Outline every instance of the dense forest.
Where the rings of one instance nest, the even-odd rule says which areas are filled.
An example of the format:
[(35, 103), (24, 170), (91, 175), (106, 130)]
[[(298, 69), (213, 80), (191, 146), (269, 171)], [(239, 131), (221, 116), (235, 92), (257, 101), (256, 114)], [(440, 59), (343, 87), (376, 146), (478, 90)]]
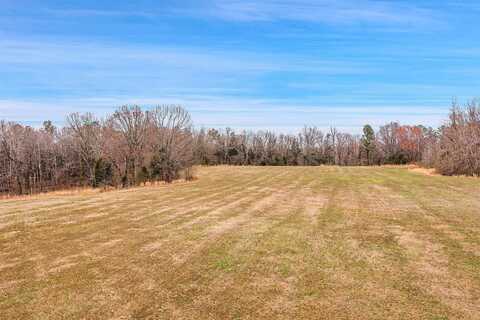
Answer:
[(194, 129), (189, 113), (180, 106), (160, 106), (144, 110), (138, 106), (123, 106), (105, 119), (100, 119), (90, 113), (83, 114), (73, 113), (68, 116), (64, 127), (58, 128), (46, 120), (40, 129), (12, 122), (0, 121), (0, 194), (28, 194), (72, 187), (86, 186), (97, 187), (129, 187), (148, 182), (164, 181), (168, 183), (178, 178), (193, 179), (192, 166), (197, 165), (259, 165), (263, 166), (372, 165), (416, 163), (428, 167), (434, 167), (440, 174), (480, 176), (480, 108), (476, 102), (472, 102), (463, 107), (454, 104), (444, 125), (439, 128), (428, 128), (421, 125), (409, 126), (393, 122), (381, 126), (376, 133), (370, 125), (365, 125), (361, 136), (340, 132), (333, 127), (325, 133), (315, 127), (305, 127), (297, 134), (283, 134), (270, 131), (246, 131), (236, 132), (231, 129)]

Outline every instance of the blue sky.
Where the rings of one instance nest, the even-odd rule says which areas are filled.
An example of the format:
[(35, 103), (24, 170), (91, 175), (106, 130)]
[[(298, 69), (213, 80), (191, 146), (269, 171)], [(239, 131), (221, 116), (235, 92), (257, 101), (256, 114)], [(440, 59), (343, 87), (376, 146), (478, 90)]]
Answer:
[(421, 123), (434, 126), (441, 124), (454, 97), (463, 102), (480, 95), (480, 2), (453, 0), (380, 1), (366, 0), (268, 0), (260, 1), (246, 0), (74, 1), (46, 0), (40, 1), (0, 0), (0, 118), (34, 124), (49, 119), (61, 124), (67, 114), (74, 111), (92, 111), (100, 115), (107, 114), (121, 104), (134, 103), (145, 105), (180, 103), (190, 111), (197, 126), (255, 129), (264, 128), (290, 132), (305, 125), (332, 126), (355, 133), (366, 123), (376, 126), (394, 119), (408, 124)]

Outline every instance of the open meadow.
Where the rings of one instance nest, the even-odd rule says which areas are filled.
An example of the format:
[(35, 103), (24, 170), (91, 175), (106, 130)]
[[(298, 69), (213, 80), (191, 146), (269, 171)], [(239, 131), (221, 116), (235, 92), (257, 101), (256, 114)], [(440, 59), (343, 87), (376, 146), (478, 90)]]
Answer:
[(433, 319), (480, 319), (480, 179), (429, 175), (402, 167), (218, 167), (199, 167), (196, 181), (114, 191), (39, 195), (24, 199), (0, 200), (0, 319)]

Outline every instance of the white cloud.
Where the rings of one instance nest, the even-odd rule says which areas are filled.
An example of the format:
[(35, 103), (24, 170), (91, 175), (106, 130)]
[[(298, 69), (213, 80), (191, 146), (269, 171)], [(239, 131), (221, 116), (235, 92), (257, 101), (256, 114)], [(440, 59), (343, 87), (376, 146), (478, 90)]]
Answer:
[(188, 1), (184, 0), (173, 3), (166, 1), (157, 6), (153, 6), (148, 2), (144, 3), (140, 1), (134, 6), (121, 4), (112, 8), (100, 9), (76, 8), (51, 8), (44, 11), (54, 16), (81, 17), (121, 17), (125, 16), (149, 18), (187, 16), (201, 18), (213, 18), (237, 22), (266, 21), (276, 21), (283, 20), (333, 24), (369, 23), (386, 25), (419, 26), (424, 26), (428, 24), (438, 24), (440, 20), (432, 9), (422, 7), (418, 4), (396, 1), (354, 0), (223, 0), (206, 0)]
[(14, 40), (2, 39), (0, 43), (0, 64), (33, 65), (40, 67), (47, 65), (81, 65), (101, 67), (143, 66), (143, 68), (151, 66), (178, 68), (208, 72), (237, 72), (241, 73), (255, 72), (294, 71), (329, 74), (356, 74), (370, 72), (368, 68), (362, 64), (340, 59), (317, 59), (299, 54), (278, 53), (272, 54), (215, 49), (208, 50), (196, 47), (175, 47), (148, 45), (130, 45), (115, 43), (108, 44), (102, 43), (62, 41)]
[(304, 21), (318, 23), (340, 24), (361, 23), (370, 23), (410, 25), (423, 25), (435, 23), (433, 11), (415, 5), (398, 2), (390, 2), (363, 0), (269, 0), (258, 1), (250, 0), (213, 0), (213, 6), (207, 6), (204, 11), (196, 10), (199, 12), (227, 20), (240, 21), (270, 21), (281, 20)]
[(146, 11), (124, 10), (110, 10), (88, 9), (45, 9), (41, 11), (50, 15), (59, 16), (82, 17), (115, 17), (136, 16), (138, 17), (153, 18), (157, 16), (154, 13)]
[(72, 112), (93, 112), (101, 117), (114, 111), (116, 107), (125, 104), (138, 104), (144, 106), (153, 106), (159, 104), (180, 104), (187, 108), (192, 114), (196, 127), (215, 127), (219, 128), (230, 127), (237, 129), (269, 129), (285, 132), (294, 132), (306, 125), (315, 125), (324, 129), (334, 126), (351, 133), (359, 133), (365, 122), (377, 127), (388, 121), (399, 121), (406, 124), (422, 124), (434, 126), (439, 126), (448, 114), (448, 106), (438, 108), (425, 106), (398, 106), (392, 105), (379, 107), (375, 106), (352, 106), (305, 105), (299, 105), (289, 104), (282, 101), (268, 99), (228, 98), (217, 96), (195, 95), (187, 98), (180, 96), (139, 97), (87, 97), (75, 99), (37, 100), (33, 101), (11, 100), (0, 100), (0, 119), (4, 119), (28, 123), (39, 124), (48, 119), (62, 125), (66, 115)]

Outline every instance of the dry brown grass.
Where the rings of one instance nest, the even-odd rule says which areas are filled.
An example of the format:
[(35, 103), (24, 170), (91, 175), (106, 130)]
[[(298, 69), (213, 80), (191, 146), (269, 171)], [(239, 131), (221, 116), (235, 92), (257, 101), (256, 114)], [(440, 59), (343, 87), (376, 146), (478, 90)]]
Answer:
[(60, 195), (64, 196), (68, 195), (85, 194), (91, 194), (98, 193), (102, 192), (102, 189), (95, 189), (88, 187), (77, 187), (65, 189), (46, 192), (39, 193), (31, 195), (16, 195), (4, 194), (0, 195), (0, 200), (23, 200), (36, 199), (44, 197), (48, 198), (55, 195)]
[(197, 181), (153, 186), (102, 193), (97, 192), (57, 193), (25, 199), (9, 199), (0, 202), (0, 319), (480, 319), (480, 180), (416, 174), (407, 168), (273, 167), (213, 167), (199, 169)]
[(427, 168), (421, 167), (414, 165), (410, 165), (409, 164), (408, 169), (414, 172), (422, 174), (429, 176), (439, 175), (434, 168)]

